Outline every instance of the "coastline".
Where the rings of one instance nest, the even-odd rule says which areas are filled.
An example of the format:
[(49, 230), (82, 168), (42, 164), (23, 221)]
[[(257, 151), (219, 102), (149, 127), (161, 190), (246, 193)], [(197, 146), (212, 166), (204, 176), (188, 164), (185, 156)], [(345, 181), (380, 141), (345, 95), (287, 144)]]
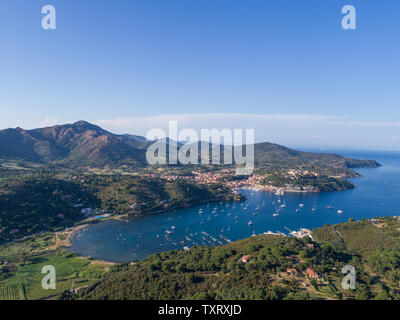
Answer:
[[(61, 232), (56, 232), (55, 235), (55, 247), (57, 248), (61, 247), (62, 248), (68, 248), (72, 246), (72, 243), (74, 235), (79, 231), (91, 225), (91, 223), (86, 223), (88, 224), (82, 224), (75, 227), (70, 228), (65, 231)], [(66, 238), (64, 239), (60, 239), (60, 235), (67, 233)]]

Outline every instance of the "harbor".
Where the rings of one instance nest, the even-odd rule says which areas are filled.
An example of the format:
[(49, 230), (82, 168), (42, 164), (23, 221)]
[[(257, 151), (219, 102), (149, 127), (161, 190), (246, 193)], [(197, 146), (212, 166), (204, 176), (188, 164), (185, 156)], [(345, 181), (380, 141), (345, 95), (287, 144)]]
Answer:
[[(347, 221), (351, 218), (358, 219), (400, 215), (400, 201), (398, 197), (391, 196), (385, 191), (390, 189), (399, 191), (400, 169), (396, 161), (375, 169), (359, 169), (363, 176), (354, 180), (359, 188), (340, 192), (308, 193), (265, 192), (255, 188), (247, 188), (237, 189), (237, 192), (245, 196), (246, 200), (239, 202), (210, 202), (140, 218), (125, 217), (121, 221), (113, 219), (96, 223), (75, 233), (70, 250), (81, 255), (114, 262), (126, 262), (145, 259), (150, 254), (176, 249), (187, 250), (194, 246), (221, 246), (237, 240), (259, 235), (275, 235), (297, 237), (310, 236), (310, 230), (328, 224), (334, 224)], [(386, 159), (379, 159), (384, 165)]]

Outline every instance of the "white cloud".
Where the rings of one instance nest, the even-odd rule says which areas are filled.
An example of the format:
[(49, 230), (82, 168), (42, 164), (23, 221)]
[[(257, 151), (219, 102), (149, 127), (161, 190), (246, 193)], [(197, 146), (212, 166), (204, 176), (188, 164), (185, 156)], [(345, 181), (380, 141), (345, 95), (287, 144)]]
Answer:
[(279, 121), (297, 123), (314, 123), (322, 121), (337, 120), (342, 119), (341, 117), (324, 115), (290, 114), (253, 114), (231, 113), (194, 113), (192, 114), (160, 115), (145, 117), (136, 117), (118, 118), (105, 120), (101, 120), (94, 122), (98, 125), (119, 130), (149, 130), (155, 128), (167, 128), (169, 121), (177, 121), (181, 127), (200, 127), (204, 128), (217, 127), (230, 127), (235, 126), (239, 128), (249, 128), (264, 121)]

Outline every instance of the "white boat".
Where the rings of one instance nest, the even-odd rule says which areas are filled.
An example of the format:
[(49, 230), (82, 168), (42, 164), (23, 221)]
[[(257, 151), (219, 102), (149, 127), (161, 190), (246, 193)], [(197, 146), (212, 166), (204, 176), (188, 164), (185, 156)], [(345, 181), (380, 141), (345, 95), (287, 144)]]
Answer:
[(273, 216), (274, 217), (278, 217), (280, 215), (278, 213), (274, 213)]
[(299, 206), (300, 208), (304, 207), (304, 204), (300, 203)]
[(252, 221), (249, 221), (248, 224), (249, 226), (253, 224)]
[(341, 210), (336, 211), (339, 213), (337, 214), (342, 214), (344, 212)]
[(316, 211), (317, 210), (314, 206), (314, 208), (312, 208), (312, 211)]

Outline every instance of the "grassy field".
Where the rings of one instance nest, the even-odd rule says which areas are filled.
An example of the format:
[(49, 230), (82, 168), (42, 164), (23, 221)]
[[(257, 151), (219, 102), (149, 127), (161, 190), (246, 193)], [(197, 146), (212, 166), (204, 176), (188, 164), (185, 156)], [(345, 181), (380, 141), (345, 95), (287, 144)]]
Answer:
[[(38, 236), (29, 238), (0, 246), (0, 300), (16, 300), (27, 299), (31, 300), (49, 298), (58, 298), (65, 290), (71, 290), (92, 284), (100, 279), (108, 270), (110, 264), (93, 261), (89, 258), (82, 258), (61, 248), (51, 250), (48, 248), (54, 247), (54, 236), (51, 234), (45, 234)], [(42, 268), (48, 265), (54, 266), (56, 273), (56, 290), (46, 290), (42, 288), (42, 279), (47, 274), (42, 274)]]
[(26, 300), (25, 289), (26, 289), (24, 285), (25, 284), (8, 284), (10, 285), (1, 286), (0, 289), (0, 300)]

